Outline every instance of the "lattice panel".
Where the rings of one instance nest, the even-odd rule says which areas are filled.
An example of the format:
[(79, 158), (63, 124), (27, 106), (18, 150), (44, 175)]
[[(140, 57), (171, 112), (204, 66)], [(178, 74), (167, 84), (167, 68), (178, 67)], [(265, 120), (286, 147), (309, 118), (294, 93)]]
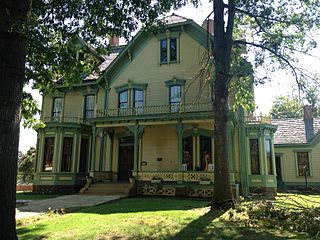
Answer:
[(211, 198), (213, 195), (213, 189), (203, 189), (198, 188), (194, 189), (190, 189), (188, 192), (188, 196), (193, 197), (207, 198)]
[(139, 180), (145, 181), (149, 181), (154, 178), (161, 178), (163, 182), (164, 181), (177, 181), (182, 180), (182, 174), (184, 173), (176, 172), (138, 172)]
[(214, 180), (214, 176), (212, 172), (189, 172), (191, 173), (186, 172), (188, 173), (184, 173), (184, 181), (189, 182), (198, 182), (204, 179), (213, 181)]
[(146, 195), (154, 195), (171, 196), (175, 196), (175, 188), (166, 187), (160, 188), (149, 186), (144, 186), (139, 189), (139, 194)]

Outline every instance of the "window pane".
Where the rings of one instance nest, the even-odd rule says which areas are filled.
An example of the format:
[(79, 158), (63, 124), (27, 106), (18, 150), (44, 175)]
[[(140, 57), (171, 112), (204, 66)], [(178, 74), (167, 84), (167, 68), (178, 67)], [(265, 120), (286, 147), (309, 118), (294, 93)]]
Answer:
[(89, 95), (85, 97), (85, 116), (83, 117), (88, 118), (92, 118), (94, 115), (94, 97), (93, 95)]
[(271, 140), (269, 139), (265, 139), (265, 143), (267, 162), (267, 172), (270, 176), (271, 175), (273, 174), (272, 159), (271, 144)]
[(176, 61), (177, 59), (177, 39), (175, 38), (171, 38), (170, 41), (170, 61)]
[(72, 150), (72, 146), (73, 138), (69, 137), (65, 137), (63, 143), (63, 152), (62, 156), (61, 171), (64, 172), (70, 172), (71, 170)]
[(49, 138), (45, 138), (44, 156), (43, 169), (43, 171), (52, 171), (53, 158), (54, 150), (54, 137), (47, 137)]
[(128, 91), (127, 90), (120, 93), (119, 94), (119, 108), (127, 108), (128, 106)]
[(138, 114), (142, 114), (143, 112), (143, 102), (144, 98), (143, 94), (144, 94), (143, 90), (140, 90), (134, 89), (134, 100), (133, 105), (135, 109), (135, 113)]
[(251, 169), (251, 174), (260, 174), (260, 167), (259, 152), (259, 148), (258, 139), (250, 139), (250, 151)]
[(53, 107), (52, 116), (55, 118), (60, 118), (62, 114), (62, 98), (55, 98), (53, 103)]
[(134, 107), (142, 107), (143, 105), (143, 90), (134, 90)]
[(308, 176), (310, 176), (309, 156), (308, 153), (309, 152), (297, 152), (298, 171), (298, 176), (305, 176), (305, 173)]
[(160, 42), (160, 62), (162, 63), (166, 63), (168, 61), (167, 54), (167, 39), (162, 39)]
[(170, 86), (170, 106), (171, 112), (178, 112), (181, 100), (181, 87), (180, 85)]

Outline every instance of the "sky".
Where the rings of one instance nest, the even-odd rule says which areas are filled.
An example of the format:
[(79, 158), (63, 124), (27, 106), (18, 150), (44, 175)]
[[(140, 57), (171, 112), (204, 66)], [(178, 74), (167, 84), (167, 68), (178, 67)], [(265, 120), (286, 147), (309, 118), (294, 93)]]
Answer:
[[(270, 111), (272, 104), (273, 100), (278, 96), (282, 95), (286, 95), (292, 93), (292, 88), (296, 85), (293, 77), (290, 73), (283, 71), (273, 73), (268, 73), (271, 75), (272, 81), (259, 86), (255, 86), (254, 90), (255, 94), (256, 110), (256, 114), (261, 114), (268, 115)], [(194, 8), (190, 5), (178, 10), (171, 11), (181, 16), (191, 19), (200, 25), (211, 12), (213, 8), (212, 3), (209, 3), (209, 1), (201, 1), (202, 5), (201, 4), (198, 8)], [(20, 136), (19, 150), (25, 153), (30, 147), (36, 145), (37, 134), (35, 130), (29, 129), (24, 129), (21, 125)], [(301, 61), (305, 63), (312, 71), (317, 72), (320, 65), (319, 59), (311, 58), (312, 57), (301, 56)], [(33, 97), (38, 101), (40, 108), (41, 106), (42, 98), (37, 90), (32, 90), (30, 86), (26, 86), (25, 90), (32, 93)], [(320, 56), (320, 49), (316, 49), (313, 53), (315, 55)]]

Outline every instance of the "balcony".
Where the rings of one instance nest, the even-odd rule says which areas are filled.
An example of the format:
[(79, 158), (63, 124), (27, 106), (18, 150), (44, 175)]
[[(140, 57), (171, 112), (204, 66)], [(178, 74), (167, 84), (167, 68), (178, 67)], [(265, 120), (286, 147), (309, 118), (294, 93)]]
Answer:
[(212, 103), (193, 103), (189, 104), (169, 105), (156, 105), (152, 106), (134, 107), (125, 108), (107, 109), (100, 109), (96, 111), (96, 118), (107, 117), (119, 117), (140, 116), (151, 115), (168, 114), (173, 115), (190, 113), (209, 112), (213, 112), (213, 107)]

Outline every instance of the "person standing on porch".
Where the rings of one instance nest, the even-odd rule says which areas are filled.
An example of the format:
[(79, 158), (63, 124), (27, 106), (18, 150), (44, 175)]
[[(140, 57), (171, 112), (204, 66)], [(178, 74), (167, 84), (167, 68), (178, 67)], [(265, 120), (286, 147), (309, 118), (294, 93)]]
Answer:
[(207, 150), (205, 150), (204, 153), (204, 170), (207, 171), (208, 171), (208, 166), (210, 162), (210, 156)]

